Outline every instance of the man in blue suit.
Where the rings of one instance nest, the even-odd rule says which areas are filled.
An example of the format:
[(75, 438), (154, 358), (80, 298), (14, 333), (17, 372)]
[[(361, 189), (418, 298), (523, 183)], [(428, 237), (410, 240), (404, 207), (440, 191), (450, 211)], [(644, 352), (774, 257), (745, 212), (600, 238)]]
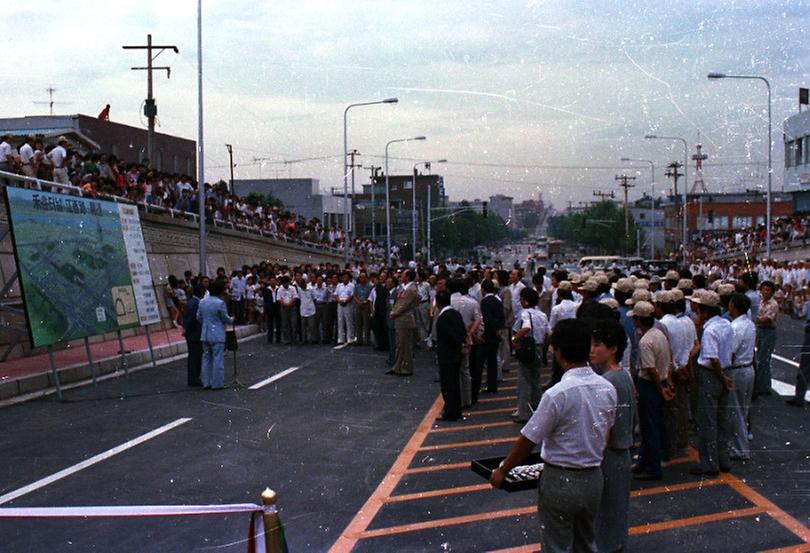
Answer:
[(201, 282), (197, 282), (193, 287), (193, 294), (186, 306), (186, 310), (183, 317), (183, 333), (187, 343), (188, 361), (187, 367), (188, 385), (192, 387), (202, 387), (201, 376), (202, 352), (201, 335), (201, 326), (197, 319), (197, 314), (200, 301), (205, 296), (205, 288)]
[(202, 383), (205, 388), (218, 389), (224, 388), (224, 350), (226, 338), (225, 324), (233, 324), (233, 318), (228, 315), (226, 305), (223, 299), (226, 291), (226, 283), (221, 280), (217, 280), (210, 284), (209, 295), (201, 300), (197, 311), (197, 318), (201, 327), (201, 338), (203, 356), (202, 361)]

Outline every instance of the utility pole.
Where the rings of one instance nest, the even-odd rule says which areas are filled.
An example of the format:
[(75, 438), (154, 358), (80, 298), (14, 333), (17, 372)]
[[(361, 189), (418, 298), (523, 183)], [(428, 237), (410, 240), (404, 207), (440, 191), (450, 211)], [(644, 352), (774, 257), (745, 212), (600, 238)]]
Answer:
[(593, 191), (593, 196), (595, 197), (599, 197), (601, 202), (602, 201), (607, 201), (608, 198), (612, 199), (616, 197), (613, 191), (609, 193), (605, 193), (601, 191)]
[[(174, 45), (152, 45), (152, 34), (147, 34), (147, 45), (123, 45), (122, 49), (147, 50), (147, 67), (132, 67), (131, 70), (143, 70), (147, 71), (147, 97), (144, 107), (144, 114), (147, 118), (148, 122), (147, 151), (147, 155), (150, 163), (154, 168), (154, 139), (155, 119), (157, 115), (157, 109), (153, 94), (153, 70), (167, 70), (167, 78), (170, 78), (171, 67), (165, 66), (153, 66), (153, 62), (165, 49), (170, 49), (179, 54), (179, 49)], [(153, 50), (158, 50), (156, 54), (153, 55)]]
[(353, 237), (357, 236), (356, 235), (354, 211), (355, 209), (354, 201), (355, 203), (355, 167), (360, 167), (363, 165), (355, 165), (355, 156), (361, 155), (359, 151), (354, 149), (347, 153), (351, 159), (349, 167), (351, 171), (351, 183), (352, 205), (352, 213), (350, 213), (350, 219), (351, 223), (348, 227), (351, 231)]
[(230, 166), (230, 193), (234, 195), (234, 174), (233, 153), (232, 144), (225, 144), (229, 154)]
[(376, 241), (376, 211), (375, 192), (377, 173), (382, 168), (371, 164), (370, 166), (362, 167), (371, 171), (371, 217), (372, 237), (372, 241)]
[(630, 239), (629, 230), (629, 215), (628, 190), (636, 185), (629, 184), (628, 181), (635, 180), (635, 177), (629, 177), (625, 175), (618, 175), (614, 177), (616, 181), (620, 181), (620, 185), (624, 190), (624, 208), (625, 230), (625, 250)]
[[(679, 201), (678, 190), (678, 179), (685, 174), (679, 172), (679, 169), (684, 165), (676, 161), (669, 164), (666, 171), (665, 176), (673, 179), (673, 196), (676, 208), (676, 234), (675, 241), (676, 245), (681, 233), (681, 222), (680, 211), (678, 208)], [(683, 208), (685, 214), (686, 207), (684, 204)]]

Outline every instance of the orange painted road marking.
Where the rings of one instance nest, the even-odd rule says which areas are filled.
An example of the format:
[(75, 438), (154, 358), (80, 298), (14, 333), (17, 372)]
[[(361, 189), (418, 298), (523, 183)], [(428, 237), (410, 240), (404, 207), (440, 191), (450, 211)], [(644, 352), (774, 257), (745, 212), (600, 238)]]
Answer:
[(443, 401), (441, 395), (439, 395), (410, 439), (402, 450), (388, 473), (360, 510), (355, 516), (330, 550), (333, 553), (349, 553), (354, 547), (360, 537), (375, 517), (384, 504), (384, 500), (392, 494), (426, 437), (435, 420), (440, 413), (443, 406)]
[(439, 433), (473, 430), (482, 430), (487, 428), (504, 427), (504, 426), (517, 427), (511, 420), (506, 422), (500, 422), (479, 424), (470, 426), (471, 425), (460, 425), (434, 428), (429, 431), (432, 433)]
[(754, 504), (765, 509), (768, 515), (770, 516), (806, 543), (810, 543), (810, 530), (796, 519), (754, 490), (737, 477), (730, 474), (724, 474), (720, 477), (740, 494)]
[(511, 413), (515, 408), (498, 408), (496, 409), (484, 410), (465, 413), (464, 412), (464, 416), (478, 416), (490, 414), (507, 413)]
[(752, 516), (765, 513), (765, 508), (756, 506), (748, 508), (696, 516), (656, 523), (652, 523), (629, 528), (629, 535), (638, 535), (651, 533), (707, 523)]
[(361, 539), (365, 539), (396, 534), (412, 532), (428, 529), (449, 526), (461, 525), (484, 520), (490, 520), (498, 518), (504, 518), (529, 514), (536, 513), (537, 509), (535, 506), (506, 510), (440, 519), (429, 521), (377, 529), (363, 532), (360, 536)]
[(542, 550), (540, 544), (530, 544), (521, 546), (513, 547), (492, 551), (489, 553), (538, 553)]
[(515, 441), (516, 437), (512, 436), (513, 437), (497, 438), (482, 440), (463, 442), (459, 442), (444, 444), (425, 446), (418, 449), (419, 452), (461, 448), (495, 444), (502, 443), (509, 443)]
[(492, 488), (490, 483), (481, 484), (433, 490), (408, 494), (397, 495), (387, 498), (386, 502), (399, 502), (451, 495), (487, 490)]
[(497, 396), (499, 397), (485, 398), (478, 399), (478, 403), (492, 403), (502, 401), (517, 401), (517, 396)]
[(437, 471), (460, 469), (462, 468), (469, 469), (470, 465), (470, 461), (466, 462), (456, 463), (410, 468), (405, 470), (404, 474), (415, 474), (432, 472)]
[(805, 544), (800, 544), (762, 551), (761, 553), (805, 553), (810, 552), (810, 543), (803, 543)]
[(711, 480), (703, 480), (679, 484), (669, 485), (651, 488), (635, 490), (631, 492), (631, 497), (641, 497), (694, 489), (701, 489), (707, 487), (725, 484), (725, 482), (719, 479), (713, 479)]
[(509, 391), (516, 390), (517, 388), (517, 386), (505, 386), (503, 387), (499, 387), (499, 391)]

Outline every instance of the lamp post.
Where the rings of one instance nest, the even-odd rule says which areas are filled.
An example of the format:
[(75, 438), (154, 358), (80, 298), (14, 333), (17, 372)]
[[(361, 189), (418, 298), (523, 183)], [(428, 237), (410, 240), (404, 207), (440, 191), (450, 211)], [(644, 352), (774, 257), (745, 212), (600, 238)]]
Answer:
[(348, 153), (347, 130), (347, 119), (348, 111), (354, 107), (382, 104), (394, 104), (398, 103), (398, 98), (393, 97), (377, 101), (364, 102), (354, 103), (347, 106), (344, 111), (343, 123), (344, 153), (343, 176), (344, 198), (343, 207), (344, 217), (343, 221), (344, 231), (346, 233), (345, 240), (345, 260), (348, 264), (350, 254), (350, 250), (348, 230), (350, 227), (348, 223), (349, 218), (348, 201)]
[[(441, 160), (416, 162), (413, 167), (413, 187), (412, 210), (412, 223), (413, 259), (416, 263), (416, 246), (417, 240), (418, 218), (416, 203), (416, 186), (418, 174), (416, 168), (420, 165), (424, 165), (426, 171), (430, 171), (432, 163), (446, 163), (447, 159), (439, 159)], [(430, 184), (428, 184), (427, 191), (427, 212), (426, 219), (427, 225), (429, 225), (430, 213)]]
[(395, 139), (387, 142), (385, 148), (385, 159), (386, 209), (386, 245), (387, 249), (386, 256), (386, 263), (390, 262), (391, 248), (391, 233), (390, 210), (390, 197), (389, 174), (389, 148), (391, 144), (403, 142), (416, 141), (422, 141), (426, 139), (425, 135), (411, 138)]
[(650, 217), (650, 260), (655, 258), (654, 250), (655, 246), (654, 241), (653, 227), (654, 223), (654, 207), (655, 185), (655, 166), (653, 161), (642, 159), (633, 159), (624, 157), (620, 159), (623, 162), (642, 162), (649, 163), (651, 168), (651, 194)]
[(771, 87), (768, 79), (762, 76), (752, 75), (731, 75), (715, 72), (711, 72), (706, 77), (711, 80), (730, 79), (760, 80), (766, 84), (768, 96), (768, 175), (766, 205), (766, 257), (770, 258), (771, 248), (771, 220), (772, 198), (772, 108)]
[(683, 164), (684, 176), (684, 183), (682, 196), (683, 198), (682, 233), (682, 241), (684, 256), (684, 260), (686, 260), (687, 248), (688, 221), (687, 218), (687, 190), (688, 186), (686, 178), (688, 173), (688, 146), (686, 140), (680, 137), (649, 135), (645, 135), (645, 139), (651, 139), (672, 140), (681, 141), (684, 148), (684, 160)]
[(198, 0), (197, 7), (197, 59), (198, 125), (197, 148), (198, 157), (197, 162), (198, 199), (199, 231), (199, 275), (206, 275), (206, 262), (207, 258), (206, 251), (206, 208), (205, 203), (206, 199), (204, 170), (203, 109), (202, 57), (202, 0)]

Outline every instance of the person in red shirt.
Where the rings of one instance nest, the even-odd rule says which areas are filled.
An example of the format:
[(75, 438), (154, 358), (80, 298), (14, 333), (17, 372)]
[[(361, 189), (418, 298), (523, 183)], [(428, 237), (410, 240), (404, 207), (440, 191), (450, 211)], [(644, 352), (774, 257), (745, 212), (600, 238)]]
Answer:
[(110, 104), (107, 104), (98, 116), (98, 119), (106, 121), (110, 121)]

